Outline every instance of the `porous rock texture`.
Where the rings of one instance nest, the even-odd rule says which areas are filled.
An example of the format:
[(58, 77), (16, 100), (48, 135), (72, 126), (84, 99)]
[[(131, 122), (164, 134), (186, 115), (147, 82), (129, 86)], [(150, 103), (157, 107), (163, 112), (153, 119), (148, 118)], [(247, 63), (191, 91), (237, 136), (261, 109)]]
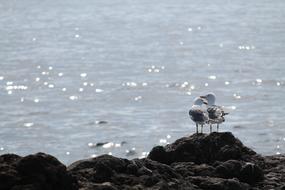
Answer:
[(0, 156), (0, 190), (50, 190), (65, 189), (74, 190), (78, 189), (77, 182), (75, 178), (68, 173), (65, 166), (52, 156), (42, 153), (36, 153), (38, 154), (30, 155), (25, 157), (21, 157), (17, 155), (13, 154), (6, 154)]
[(108, 155), (104, 155), (89, 159), (80, 160), (66, 167), (55, 158), (49, 155), (42, 153), (22, 157), (12, 154), (8, 154), (0, 156), (0, 190), (18, 190), (22, 189), (41, 190), (129, 190), (174, 190), (178, 189), (185, 190), (256, 190), (260, 189), (267, 190), (271, 189), (278, 190), (285, 190), (285, 155), (280, 155), (263, 157), (244, 145), (229, 132), (219, 133), (214, 132), (210, 134), (196, 134), (176, 140), (175, 142), (164, 147), (160, 146), (154, 147), (147, 158), (129, 160)]

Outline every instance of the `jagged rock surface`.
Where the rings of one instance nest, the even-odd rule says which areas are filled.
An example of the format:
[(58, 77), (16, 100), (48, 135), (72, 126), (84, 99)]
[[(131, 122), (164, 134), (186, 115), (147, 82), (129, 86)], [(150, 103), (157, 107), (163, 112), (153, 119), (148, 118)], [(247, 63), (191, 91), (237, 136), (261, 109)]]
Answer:
[(195, 134), (191, 136), (182, 138), (175, 141), (175, 142), (164, 147), (160, 146), (154, 147), (150, 153), (148, 157), (149, 158), (165, 164), (170, 164), (174, 162), (193, 162), (197, 164), (206, 163), (212, 163), (217, 161), (238, 160), (249, 161), (256, 160), (258, 156), (254, 151), (246, 147), (237, 139), (229, 132), (221, 133), (217, 133), (215, 132), (208, 135), (206, 134)]
[(66, 167), (55, 158), (49, 155), (42, 153), (36, 153), (38, 154), (30, 155), (25, 157), (21, 157), (17, 155), (12, 154), (0, 155), (0, 189), (3, 190), (55, 190), (68, 189), (73, 190), (77, 189), (77, 183), (75, 179), (67, 172)]
[(263, 157), (252, 150), (246, 147), (230, 133), (212, 133), (208, 135), (204, 134), (196, 134), (176, 140), (175, 142), (164, 147), (160, 146), (154, 147), (147, 158), (129, 160), (107, 155), (103, 155), (95, 158), (78, 161), (72, 164), (67, 168), (56, 159), (54, 157), (41, 153), (24, 157), (8, 154), (0, 156), (0, 190), (40, 190), (68, 190), (140, 190), (174, 190), (178, 189), (185, 190), (260, 190), (258, 189), (266, 190), (270, 189), (279, 190), (285, 190), (285, 156), (281, 155)]
[(188, 190), (195, 189), (195, 186), (189, 182), (183, 179), (183, 177), (168, 165), (158, 163), (149, 159), (136, 159), (132, 160), (122, 159), (107, 155), (103, 155), (96, 158), (85, 160), (79, 161), (74, 163), (68, 167), (69, 171), (75, 176), (77, 176), (81, 187), (85, 190), (98, 189), (114, 189), (118, 190), (125, 189), (135, 189), (139, 190), (148, 189), (183, 189)]

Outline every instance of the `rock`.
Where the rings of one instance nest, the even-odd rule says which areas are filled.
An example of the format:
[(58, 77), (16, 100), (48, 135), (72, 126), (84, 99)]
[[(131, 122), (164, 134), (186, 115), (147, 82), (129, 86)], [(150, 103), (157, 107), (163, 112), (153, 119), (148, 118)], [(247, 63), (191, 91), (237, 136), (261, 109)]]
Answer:
[[(164, 147), (158, 146), (153, 148), (148, 157), (149, 158), (165, 164), (171, 164), (176, 170), (178, 172), (185, 177), (190, 176), (202, 176), (217, 177), (225, 179), (230, 179), (235, 178), (243, 182), (250, 184), (254, 184), (262, 180), (264, 175), (262, 169), (256, 163), (262, 162), (263, 158), (252, 150), (246, 147), (230, 133), (226, 132), (227, 133), (212, 133), (208, 135), (204, 134), (195, 134), (189, 137), (185, 137), (177, 140), (175, 142)], [(255, 161), (252, 163), (247, 161)]]
[(10, 154), (6, 154), (8, 155), (4, 155), (0, 156), (0, 189), (10, 189), (15, 184), (19, 183), (20, 181), (20, 177), (17, 170), (15, 169), (14, 164), (20, 157), (16, 155)]
[(73, 163), (68, 168), (69, 172), (76, 177), (80, 184), (80, 188), (89, 189), (85, 187), (98, 187), (98, 184), (102, 189), (104, 183), (110, 183), (112, 188), (117, 189), (178, 189), (195, 189), (192, 184), (184, 180), (182, 176), (176, 172), (170, 166), (163, 164), (147, 159), (135, 159), (131, 161), (130, 160), (117, 158), (109, 155), (102, 155), (102, 156)]
[(168, 145), (165, 147), (154, 147), (147, 157), (150, 159), (155, 160), (162, 163), (169, 164), (176, 162), (193, 162), (197, 164), (206, 163), (212, 163), (216, 161), (226, 161), (231, 159), (238, 160), (249, 160), (249, 158), (256, 154), (254, 151), (246, 147), (237, 139), (229, 132), (221, 133), (217, 133), (215, 132), (208, 135), (206, 134), (195, 134), (191, 136), (182, 138), (177, 140), (173, 143)]
[(154, 147), (147, 158), (129, 160), (108, 155), (104, 155), (89, 159), (78, 161), (72, 164), (67, 168), (55, 158), (49, 155), (42, 153), (22, 157), (12, 154), (0, 155), (0, 190), (67, 190), (95, 190), (174, 190), (178, 189), (185, 190), (266, 190), (270, 189), (285, 190), (285, 155), (268, 156), (263, 157), (246, 147), (230, 133), (212, 133), (208, 135), (204, 134), (196, 134), (176, 140), (175, 142), (164, 147), (160, 146)]
[(274, 156), (268, 156), (264, 157), (264, 164), (262, 169), (264, 174), (264, 178), (263, 181), (259, 182), (256, 186), (261, 189), (273, 189), (280, 190), (285, 187), (285, 155), (276, 155)]
[(0, 158), (0, 163), (3, 164), (11, 164), (11, 165), (15, 164), (15, 162), (19, 160), (21, 157), (17, 155), (13, 154), (3, 154), (5, 155), (1, 155)]
[(264, 175), (262, 169), (258, 166), (252, 163), (247, 163), (241, 168), (240, 172), (240, 176), (239, 179), (243, 182), (250, 183), (248, 184), (253, 184), (257, 182), (262, 180), (264, 177)]
[(209, 177), (203, 177), (200, 176), (196, 177), (191, 177), (187, 179), (197, 186), (198, 186), (202, 189), (208, 190), (249, 190), (250, 188), (250, 186), (248, 184), (239, 182), (237, 179), (228, 179)]
[(249, 184), (254, 184), (260, 181), (264, 178), (264, 175), (262, 169), (257, 165), (253, 163), (248, 163), (241, 161), (234, 160), (230, 160), (223, 163), (222, 163), (216, 167), (216, 172), (218, 176), (225, 178), (238, 178), (240, 181), (245, 182)]
[(42, 153), (38, 153), (38, 154), (21, 157), (14, 155), (8, 154), (0, 156), (0, 162), (1, 160), (0, 169), (0, 190), (11, 189), (15, 190), (19, 189), (52, 190), (57, 190), (66, 189), (75, 190), (77, 182), (73, 179), (71, 175), (66, 172), (66, 167), (62, 164), (55, 158), (49, 155)]
[(163, 146), (158, 146), (154, 147), (151, 151), (148, 156), (148, 158), (159, 162), (162, 163), (167, 164), (171, 164), (172, 162), (170, 155)]
[(94, 147), (102, 147), (104, 145), (110, 143), (108, 142), (99, 142), (97, 143), (96, 143)]
[(215, 168), (211, 166), (206, 164), (196, 165), (195, 163), (191, 162), (179, 162), (171, 164), (171, 167), (175, 169), (175, 171), (176, 171), (184, 177), (195, 176), (211, 176), (215, 177), (216, 176), (215, 172)]
[(107, 123), (109, 122), (102, 120), (98, 121), (95, 121), (95, 124), (101, 125), (105, 124), (109, 124)]
[(216, 172), (217, 176), (224, 178), (237, 178), (241, 175), (240, 174), (242, 168), (243, 162), (235, 160), (229, 160), (225, 162), (219, 162), (219, 164), (215, 163), (215, 165), (217, 165), (215, 169), (215, 174)]

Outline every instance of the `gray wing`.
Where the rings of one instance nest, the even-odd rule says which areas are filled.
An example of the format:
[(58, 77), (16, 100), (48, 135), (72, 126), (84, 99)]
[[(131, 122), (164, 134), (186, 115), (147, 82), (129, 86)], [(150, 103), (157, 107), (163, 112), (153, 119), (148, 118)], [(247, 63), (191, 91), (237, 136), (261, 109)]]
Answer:
[(189, 111), (189, 115), (191, 119), (195, 122), (197, 122), (201, 123), (205, 122), (209, 119), (207, 114), (204, 110), (197, 108), (193, 109), (190, 109)]
[(208, 107), (207, 111), (209, 115), (210, 121), (216, 123), (221, 123), (225, 121), (224, 116), (228, 114), (228, 113), (225, 112), (221, 106), (218, 106), (215, 105)]
[(221, 108), (218, 106), (213, 105), (213, 106), (208, 107), (207, 111), (209, 115), (209, 118), (212, 119), (217, 119), (223, 116), (223, 112)]

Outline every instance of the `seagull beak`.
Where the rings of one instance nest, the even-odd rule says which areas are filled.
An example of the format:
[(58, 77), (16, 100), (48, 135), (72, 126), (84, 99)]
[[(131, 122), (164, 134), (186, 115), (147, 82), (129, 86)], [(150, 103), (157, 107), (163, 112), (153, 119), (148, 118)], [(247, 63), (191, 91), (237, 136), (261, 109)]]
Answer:
[(200, 97), (204, 104), (208, 105), (208, 100), (207, 102), (206, 96), (200, 96)]

